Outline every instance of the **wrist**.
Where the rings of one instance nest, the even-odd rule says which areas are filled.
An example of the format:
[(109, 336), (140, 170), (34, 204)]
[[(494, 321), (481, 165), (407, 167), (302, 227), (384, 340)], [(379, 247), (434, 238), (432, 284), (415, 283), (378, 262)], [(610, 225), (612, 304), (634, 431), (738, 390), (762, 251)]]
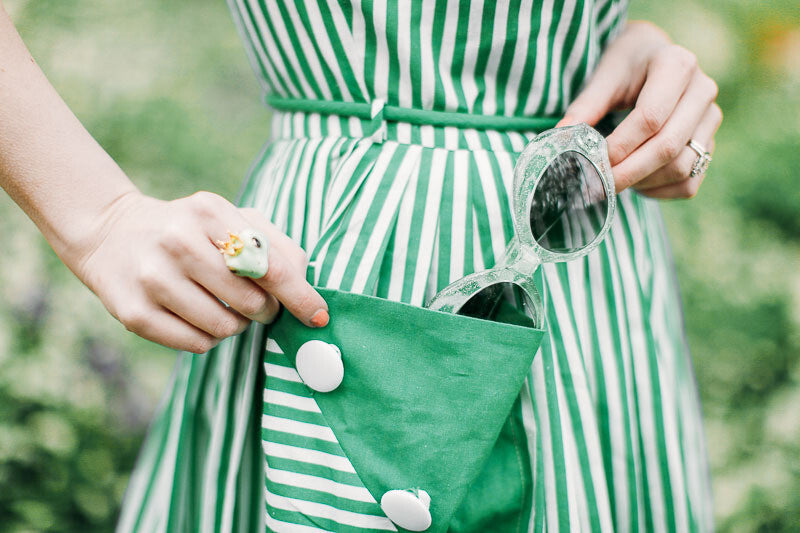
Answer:
[(107, 201), (88, 212), (79, 213), (70, 224), (63, 224), (60, 230), (55, 233), (54, 238), (48, 240), (56, 253), (69, 268), (86, 284), (86, 277), (83, 272), (83, 267), (107, 236), (118, 220), (134, 209), (134, 207), (144, 196), (136, 187), (131, 185), (109, 196)]

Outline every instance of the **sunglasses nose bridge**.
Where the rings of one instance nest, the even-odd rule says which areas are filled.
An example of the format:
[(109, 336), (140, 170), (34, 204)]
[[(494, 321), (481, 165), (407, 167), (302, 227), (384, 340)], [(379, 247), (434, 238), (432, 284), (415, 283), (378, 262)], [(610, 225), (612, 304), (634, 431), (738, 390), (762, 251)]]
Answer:
[(527, 277), (531, 277), (542, 262), (538, 255), (535, 254), (533, 250), (524, 246), (520, 246), (512, 262), (508, 266), (512, 268), (519, 273)]

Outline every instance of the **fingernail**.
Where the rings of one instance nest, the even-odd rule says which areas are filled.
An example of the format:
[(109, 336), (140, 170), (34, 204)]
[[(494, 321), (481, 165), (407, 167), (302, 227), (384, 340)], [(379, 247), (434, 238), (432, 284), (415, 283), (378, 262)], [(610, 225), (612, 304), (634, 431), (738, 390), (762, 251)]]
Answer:
[(320, 309), (314, 314), (310, 320), (311, 325), (315, 327), (319, 328), (323, 327), (327, 325), (329, 321), (329, 315), (327, 311), (323, 309)]
[(560, 127), (564, 126), (573, 125), (576, 123), (576, 119), (568, 115), (566, 115), (557, 123), (556, 127)]

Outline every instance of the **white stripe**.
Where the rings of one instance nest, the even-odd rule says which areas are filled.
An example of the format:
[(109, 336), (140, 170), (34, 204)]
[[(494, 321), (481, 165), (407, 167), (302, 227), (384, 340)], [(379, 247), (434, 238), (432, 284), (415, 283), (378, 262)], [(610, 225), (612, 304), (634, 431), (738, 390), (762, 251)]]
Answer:
[(561, 8), (561, 12), (559, 22), (553, 42), (553, 48), (551, 56), (550, 71), (550, 82), (548, 100), (545, 110), (545, 114), (551, 114), (555, 112), (559, 104), (565, 105), (565, 102), (559, 102), (561, 75), (561, 61), (566, 37), (571, 25), (576, 2), (573, 0), (566, 0)]
[[(509, 2), (497, 2), (491, 39), (491, 47), (484, 75), (482, 77), (485, 81), (485, 91), (482, 101), (482, 113), (492, 115), (496, 114), (497, 106), (497, 76), (499, 65), (506, 43), (506, 29), (508, 20)], [(519, 14), (515, 14), (515, 19), (518, 15)]]
[[(570, 313), (571, 305), (566, 299), (556, 265), (546, 264), (544, 270), (551, 301), (551, 308), (555, 310), (568, 367), (567, 371), (572, 378), (573, 396), (579, 411), (579, 424), (584, 437), (590, 472), (579, 472), (581, 478), (588, 475), (593, 486), (596, 501), (588, 503), (596, 507), (601, 527), (605, 531), (612, 531), (612, 520), (607, 503), (609, 499), (607, 489), (601, 445), (599, 438), (599, 430), (592, 403), (592, 396), (582, 360), (583, 357), (591, 357), (593, 350), (582, 351), (578, 345), (576, 336), (571, 324)], [(573, 436), (573, 439), (567, 439), (571, 446), (574, 445), (574, 434), (572, 426), (565, 423), (561, 426)], [(560, 379), (561, 373), (558, 369), (558, 357), (554, 354), (555, 375)], [(567, 404), (563, 406), (568, 411), (561, 416), (570, 417)], [(579, 304), (585, 306), (585, 300)], [(583, 492), (583, 483), (580, 488)]]
[(266, 476), (271, 482), (285, 485), (327, 493), (337, 497), (367, 503), (377, 503), (368, 490), (362, 486), (355, 486), (337, 482), (326, 478), (271, 468), (267, 464), (266, 469)]
[(366, 286), (374, 269), (380, 267), (379, 253), (384, 249), (397, 214), (398, 204), (401, 200), (411, 175), (419, 165), (420, 147), (411, 145), (405, 153), (393, 179), (389, 190), (384, 197), (384, 203), (378, 216), (369, 230), (370, 236), (354, 278), (352, 291), (357, 293), (372, 292), (373, 287)]
[(329, 427), (277, 417), (269, 415), (262, 415), (262, 428), (270, 430), (283, 432), (301, 436), (309, 437), (336, 443), (338, 443), (337, 439)]
[(553, 0), (544, 0), (540, 13), (541, 13), (539, 28), (535, 48), (536, 53), (531, 91), (524, 108), (524, 115), (532, 115), (537, 112), (543, 100), (547, 70), (547, 59), (549, 51), (550, 41), (549, 33), (552, 20)]
[[(613, 224), (611, 230), (617, 250), (617, 259), (623, 284), (626, 316), (622, 318), (629, 324), (630, 341), (633, 353), (633, 369), (638, 394), (636, 398), (639, 404), (639, 424), (644, 444), (644, 454), (648, 473), (647, 478), (653, 519), (654, 531), (660, 533), (666, 530), (664, 502), (664, 490), (661, 480), (661, 468), (657, 446), (657, 429), (654, 422), (653, 392), (651, 388), (648, 355), (648, 345), (643, 333), (644, 325), (638, 294), (637, 277), (622, 224)], [(619, 201), (618, 206), (624, 205)]]
[[(264, 76), (271, 76), (268, 72), (262, 73), (262, 69), (266, 70), (266, 65), (264, 64), (263, 51), (261, 48), (256, 46), (258, 39), (254, 32), (254, 29), (250, 21), (246, 21), (244, 15), (245, 10), (241, 7), (241, 0), (227, 0), (227, 3), (233, 15), (233, 19), (244, 42), (244, 46), (251, 66), (263, 91), (269, 90), (269, 84)], [(275, 92), (281, 92), (279, 87), (275, 86)]]
[[(486, 207), (486, 213), (488, 220), (493, 254), (495, 263), (499, 262), (504, 253), (507, 241), (510, 237), (505, 234), (505, 229), (503, 224), (504, 214), (509, 212), (509, 202), (501, 202), (496, 171), (491, 164), (489, 152), (481, 151), (474, 154), (476, 164)], [(512, 166), (507, 158), (497, 158), (500, 173), (511, 170)], [(504, 159), (507, 164), (502, 166), (499, 159)], [(502, 177), (498, 182), (502, 183)]]
[(520, 92), (520, 83), (526, 61), (530, 54), (530, 35), (532, 15), (533, 0), (522, 0), (518, 13), (513, 14), (517, 21), (517, 38), (515, 44), (514, 52), (505, 89), (504, 103), (505, 115), (512, 115), (514, 112), (518, 103), (518, 96)]
[[(341, 98), (345, 101), (353, 101), (348, 84), (344, 79), (340, 63), (343, 58), (337, 56), (331, 41), (322, 15), (316, 2), (305, 2), (306, 12), (308, 16), (311, 28), (314, 29), (313, 39), (318, 42), (319, 52), (325, 64), (330, 70), (336, 81), (335, 85), (342, 93)], [(351, 62), (350, 54), (358, 52), (358, 47), (353, 46), (349, 31), (340, 26), (337, 21), (342, 22), (344, 17), (340, 9), (331, 9), (332, 19), (336, 28), (336, 34), (344, 48), (345, 59)], [(317, 53), (313, 48), (308, 47), (305, 56), (313, 56)], [(294, 2), (286, 3), (293, 7)], [(298, 20), (297, 24), (302, 27), (302, 23)], [(327, 3), (330, 7), (336, 3)]]
[[(536, 514), (541, 511), (535, 507), (536, 495), (536, 486), (543, 481), (536, 478), (537, 459), (537, 435), (538, 431), (534, 412), (533, 402), (530, 391), (530, 384), (533, 378), (530, 373), (526, 378), (520, 393), (521, 411), (531, 471), (532, 482), (531, 501), (526, 503), (530, 505), (531, 511), (527, 528), (528, 533), (532, 533), (535, 524)], [(535, 357), (540, 357), (541, 353), (537, 353)]]
[(254, 7), (251, 1), (247, 0), (251, 7), (250, 11), (253, 13), (253, 17), (258, 27), (259, 32), (263, 39), (265, 48), (265, 56), (267, 59), (272, 57), (276, 58), (274, 66), (280, 75), (281, 82), (286, 85), (291, 95), (300, 96), (301, 95), (289, 76), (285, 65), (282, 60), (276, 43), (264, 17), (264, 13), (258, 2)]
[(280, 521), (274, 518), (267, 511), (265, 514), (265, 524), (269, 531), (277, 533), (328, 533), (327, 530), (314, 527)]
[(278, 344), (272, 337), (268, 337), (267, 339), (267, 343), (266, 347), (267, 351), (272, 353), (283, 354), (283, 350), (281, 350), (281, 348)]
[[(451, 71), (457, 31), (459, 4), (460, 0), (448, 0), (447, 4), (444, 27), (441, 37), (442, 43), (440, 48), (440, 52), (438, 66), (439, 74), (443, 87), (445, 98), (445, 109), (451, 111), (457, 110), (458, 106), (458, 98), (455, 90)], [(447, 134), (447, 127), (444, 132)]]
[(458, 44), (463, 53), (463, 63), (461, 75), (461, 85), (462, 93), (466, 101), (467, 112), (474, 112), (475, 103), (478, 93), (475, 77), (475, 67), (482, 42), (481, 37), (483, 5), (483, 0), (473, 0), (469, 3), (468, 26), (466, 39)]
[(405, 190), (400, 206), (395, 229), (394, 246), (392, 256), (392, 265), (387, 296), (389, 300), (401, 301), (403, 289), (406, 276), (406, 269), (407, 255), (410, 238), (410, 232), (413, 222), (414, 210), (418, 188), (418, 182), (420, 174), (420, 165), (416, 164), (408, 185)]
[(614, 334), (611, 330), (605, 282), (600, 253), (593, 253), (588, 255), (589, 269), (589, 284), (592, 294), (592, 316), (597, 334), (608, 412), (606, 423), (608, 424), (612, 457), (611, 467), (613, 475), (615, 506), (618, 533), (628, 533), (631, 525), (628, 519), (631, 507), (629, 499), (628, 468), (625, 452), (627, 448), (621, 384), (619, 378), (618, 357), (612, 338)]
[(277, 378), (288, 381), (302, 383), (302, 380), (294, 368), (277, 365), (270, 363), (266, 363), (264, 364), (267, 376)]
[(587, 38), (589, 30), (589, 16), (592, 9), (588, 3), (581, 4), (582, 14), (580, 23), (571, 52), (568, 57), (564, 70), (561, 74), (562, 94), (563, 105), (566, 106), (572, 99), (571, 89), (574, 78), (577, 69), (587, 57), (590, 40)]
[[(239, 481), (239, 473), (246, 447), (245, 439), (249, 429), (253, 393), (258, 374), (258, 366), (261, 360), (260, 351), (256, 344), (260, 339), (259, 335), (253, 334), (247, 352), (248, 361), (243, 384), (236, 381), (230, 380), (235, 388), (235, 397), (236, 408), (229, 422), (233, 425), (234, 431), (232, 437), (228, 442), (231, 452), (229, 456), (224, 457), (221, 451), (217, 451), (210, 447), (210, 455), (215, 458), (216, 465), (212, 471), (216, 474), (219, 470), (219, 465), (223, 459), (227, 462), (227, 468), (224, 493), (219, 495), (219, 487), (211, 488), (214, 483), (207, 483), (206, 502), (223, 500), (222, 516), (215, 517), (215, 513), (210, 511), (205, 515), (207, 531), (214, 531), (217, 521), (220, 520), (219, 530), (224, 531), (233, 531), (233, 524), (237, 499), (236, 485)], [(220, 411), (227, 410), (230, 418), (230, 409), (224, 409), (224, 402), (219, 402)], [(226, 432), (220, 431), (220, 444)], [(216, 479), (218, 475), (213, 478), (207, 476), (206, 479)], [(214, 507), (207, 504), (207, 508)], [(229, 343), (232, 348), (235, 344)], [(235, 359), (230, 357), (231, 362)]]
[(301, 151), (301, 163), (297, 172), (297, 178), (291, 194), (294, 201), (293, 210), (293, 216), (290, 227), (291, 231), (287, 231), (287, 235), (294, 240), (296, 244), (301, 245), (306, 221), (307, 190), (311, 176), (311, 169), (318, 149), (323, 139), (316, 139), (309, 139), (304, 145)]
[(322, 222), (323, 202), (326, 176), (328, 172), (328, 162), (333, 151), (346, 141), (327, 137), (318, 149), (309, 181), (306, 215), (304, 248), (307, 252), (313, 249), (319, 238)]
[(543, 355), (540, 349), (532, 362), (532, 376), (535, 383), (533, 389), (535, 400), (534, 408), (539, 413), (538, 418), (540, 423), (542, 450), (542, 460), (545, 479), (538, 481), (544, 484), (545, 500), (545, 515), (546, 529), (551, 532), (559, 533), (559, 519), (558, 508), (563, 503), (559, 500), (556, 488), (556, 480), (551, 423), (548, 409), (547, 386), (544, 375)]
[[(616, 316), (622, 353), (618, 355), (618, 360), (622, 361), (622, 375), (625, 381), (624, 388), (620, 387), (620, 394), (625, 394), (625, 399), (627, 404), (628, 420), (631, 430), (632, 457), (634, 465), (634, 473), (637, 514), (639, 521), (637, 525), (639, 530), (645, 530), (644, 493), (644, 481), (640, 459), (641, 455), (638, 438), (634, 438), (640, 422), (637, 414), (633, 371), (631, 367), (633, 357), (631, 351), (630, 337), (625, 306), (616, 304), (612, 310), (616, 311)], [(611, 273), (611, 283), (614, 295), (613, 302), (620, 302), (624, 300), (621, 276), (617, 260), (617, 253), (615, 249), (613, 232), (605, 239), (605, 247), (607, 251), (606, 260)]]
[[(300, 65), (301, 58), (297, 55), (297, 51), (291, 41), (288, 31), (276, 2), (265, 2), (262, 8), (253, 10), (262, 17), (262, 9), (266, 8), (269, 16), (274, 23), (273, 24), (276, 34), (275, 36), (280, 43), (281, 49), (288, 60), (296, 77), (299, 81), (302, 87), (302, 93), (296, 96), (311, 98), (315, 98), (315, 92), (311, 87)], [(302, 61), (308, 61), (310, 57), (314, 58), (310, 61), (317, 63), (316, 68), (320, 68), (316, 60), (315, 51), (302, 57)], [(325, 85), (320, 87), (324, 95), (330, 99), (330, 90), (326, 83)], [(311, 47), (311, 44), (306, 36), (306, 46)], [(293, 27), (292, 29), (293, 34), (297, 29)], [(271, 57), (280, 57), (278, 54)], [(288, 83), (288, 75), (285, 81)]]
[(265, 489), (266, 501), (268, 505), (280, 509), (295, 512), (299, 512), (306, 515), (330, 520), (343, 525), (366, 528), (396, 531), (396, 529), (389, 519), (381, 516), (369, 515), (342, 510), (329, 505), (280, 496)]
[(421, 232), (416, 267), (412, 284), (412, 295), (409, 303), (413, 305), (422, 305), (426, 298), (426, 292), (430, 275), (434, 274), (434, 253), (438, 248), (437, 238), (438, 230), (439, 207), (441, 203), (443, 184), (447, 163), (447, 152), (442, 149), (433, 149), (429, 173), (425, 178), (429, 180), (426, 201), (421, 226)]
[[(335, 57), (332, 57), (332, 48), (326, 31), (315, 32), (312, 42), (299, 16), (294, 2), (283, 3), (288, 12), (292, 23), (284, 27), (284, 21), (278, 18), (273, 10), (274, 24), (280, 28), (279, 34), (281, 38), (284, 28), (289, 29), (300, 42), (300, 48), (287, 46), (286, 53), (291, 62), (297, 54), (298, 65), (295, 66), (297, 76), (304, 80), (305, 74), (299, 67), (299, 61), (305, 62), (310, 69), (314, 80), (319, 88), (324, 99), (332, 99), (332, 93), (325, 74), (322, 69), (317, 51), (314, 47), (314, 41), (319, 41), (319, 53), (331, 69), (339, 87), (344, 91), (345, 101), (350, 98)], [(307, 2), (306, 6), (312, 28), (323, 28), (324, 24), (318, 13), (314, 13), (314, 2)], [(311, 97), (313, 93), (310, 93), (306, 96)]]
[(264, 388), (263, 401), (267, 403), (288, 407), (304, 411), (317, 413), (321, 412), (316, 402), (313, 398), (295, 395), (272, 389)]
[(261, 442), (266, 457), (273, 457), (318, 465), (340, 471), (355, 474), (355, 469), (346, 457), (327, 453), (316, 450), (286, 445), (265, 440)]
[(387, 13), (386, 14), (387, 7), (386, 2), (379, 1), (373, 3), (373, 21), (374, 31), (376, 38), (376, 46), (374, 62), (375, 67), (373, 85), (373, 94), (376, 99), (388, 100), (388, 88), (389, 66), (390, 61), (386, 27)]
[[(339, 287), (346, 272), (351, 254), (361, 234), (362, 225), (382, 183), (386, 176), (387, 170), (392, 160), (397, 146), (388, 144), (385, 150), (381, 151), (376, 162), (359, 191), (359, 199), (355, 206), (350, 206), (352, 210), (352, 215), (343, 236), (335, 259), (330, 269), (330, 274), (327, 284), (331, 287)], [(319, 260), (324, 262), (324, 257), (320, 256)], [(325, 251), (327, 255), (327, 245)]]
[(452, 281), (464, 276), (464, 260), (466, 252), (466, 235), (467, 231), (466, 224), (467, 204), (469, 200), (469, 193), (470, 181), (468, 159), (468, 152), (461, 150), (452, 153), (454, 160), (452, 182), (452, 212), (450, 250), (450, 263), (449, 280)]
[[(434, 28), (433, 27), (433, 21), (435, 10), (435, 2), (423, 2), (421, 6), (420, 35), (421, 46), (420, 53), (420, 85), (419, 90), (421, 97), (421, 105), (422, 109), (432, 109), (435, 95), (435, 86), (436, 78), (432, 44)], [(432, 131), (430, 127), (425, 129)]]
[[(397, 90), (398, 102), (400, 107), (412, 107), (413, 101), (413, 95), (416, 89), (411, 82), (411, 75), (410, 71), (412, 62), (411, 53), (412, 49), (418, 50), (418, 45), (412, 47), (411, 40), (411, 5), (400, 2), (397, 5), (397, 12), (396, 16), (397, 24), (395, 46), (398, 61), (399, 75)], [(418, 20), (413, 22), (418, 25)]]

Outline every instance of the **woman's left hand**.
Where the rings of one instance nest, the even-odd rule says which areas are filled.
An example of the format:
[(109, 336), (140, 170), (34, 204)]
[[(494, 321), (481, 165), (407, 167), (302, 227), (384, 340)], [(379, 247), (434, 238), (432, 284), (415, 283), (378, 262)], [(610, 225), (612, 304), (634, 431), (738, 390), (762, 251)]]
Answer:
[(698, 67), (696, 57), (688, 50), (672, 43), (663, 31), (648, 22), (629, 22), (624, 31), (609, 45), (585, 88), (571, 104), (557, 126), (563, 126), (585, 122), (593, 126), (612, 109), (634, 108), (607, 139), (609, 156), (618, 191), (633, 187), (644, 195), (656, 198), (691, 198), (696, 194), (705, 175), (689, 176), (699, 155), (687, 145), (690, 139), (700, 144), (710, 153), (714, 148), (714, 135), (722, 120), (722, 113), (715, 101), (718, 91), (716, 83)]

